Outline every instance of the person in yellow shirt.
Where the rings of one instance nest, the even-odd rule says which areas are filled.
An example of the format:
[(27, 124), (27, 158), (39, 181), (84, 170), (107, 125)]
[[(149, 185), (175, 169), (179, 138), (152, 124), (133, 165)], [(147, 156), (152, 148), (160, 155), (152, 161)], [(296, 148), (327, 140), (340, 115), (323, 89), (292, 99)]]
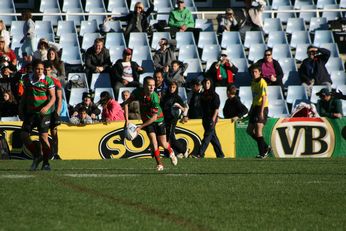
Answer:
[(255, 64), (250, 67), (251, 74), (253, 78), (251, 85), (251, 88), (253, 97), (253, 101), (250, 109), (249, 116), (249, 123), (247, 129), (247, 133), (257, 142), (259, 153), (255, 158), (266, 158), (271, 151), (271, 148), (264, 140), (262, 132), (268, 116), (268, 106), (267, 85), (266, 81), (262, 78), (261, 67)]

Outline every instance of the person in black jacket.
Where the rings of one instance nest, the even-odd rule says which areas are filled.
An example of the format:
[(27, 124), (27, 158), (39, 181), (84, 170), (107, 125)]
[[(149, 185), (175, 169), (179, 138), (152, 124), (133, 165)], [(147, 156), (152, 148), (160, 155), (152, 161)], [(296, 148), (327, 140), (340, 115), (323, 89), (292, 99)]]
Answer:
[(0, 101), (0, 117), (9, 117), (18, 116), (18, 104), (15, 99), (11, 91), (9, 90), (4, 90), (3, 93), (2, 98)]
[(112, 67), (112, 75), (111, 80), (113, 87), (115, 95), (115, 98), (118, 98), (119, 89), (122, 87), (138, 87), (139, 85), (139, 74), (143, 73), (143, 68), (140, 66), (135, 62), (131, 60), (132, 58), (132, 49), (128, 48), (126, 48), (123, 52), (123, 58), (116, 61), (116, 62)]
[(218, 120), (218, 115), (220, 103), (220, 99), (218, 94), (216, 93), (214, 89), (212, 80), (206, 77), (202, 82), (204, 90), (201, 97), (202, 121), (203, 126), (204, 130), (204, 134), (202, 142), (198, 154), (194, 157), (200, 158), (204, 158), (206, 149), (211, 141), (211, 145), (212, 144), (217, 157), (218, 158), (224, 158), (224, 154), (219, 140), (216, 133), (215, 127)]
[(243, 105), (238, 96), (236, 95), (237, 89), (235, 86), (231, 85), (227, 87), (227, 92), (228, 98), (225, 103), (225, 105), (223, 109), (224, 118), (230, 118), (232, 122), (234, 122), (241, 118), (248, 113), (248, 110), (244, 104)]
[(306, 88), (308, 95), (311, 95), (312, 85), (325, 85), (330, 88), (332, 83), (331, 78), (325, 66), (329, 59), (330, 55), (330, 51), (324, 48), (318, 48), (314, 46), (310, 45), (307, 49), (308, 58), (304, 59), (300, 67), (299, 71), (299, 75), (303, 86)]
[(182, 99), (178, 94), (178, 87), (177, 83), (173, 81), (169, 83), (169, 86), (167, 90), (165, 95), (161, 99), (160, 104), (163, 111), (166, 130), (167, 134), (166, 136), (168, 141), (178, 157), (182, 158), (183, 157), (188, 158), (188, 148), (180, 141), (176, 139), (175, 134), (175, 129), (182, 112), (183, 116), (181, 122), (185, 123), (187, 120), (188, 106), (184, 103)]
[(264, 53), (264, 58), (261, 59), (257, 61), (257, 65), (261, 66), (263, 78), (267, 83), (269, 87), (271, 85), (276, 85), (281, 87), (282, 90), (284, 90), (284, 86), (282, 81), (283, 77), (284, 74), (280, 64), (277, 60), (273, 59), (272, 55), (272, 51), (271, 49), (267, 49)]
[(188, 103), (189, 107), (188, 118), (191, 119), (200, 119), (202, 118), (202, 114), (201, 103), (200, 99), (202, 95), (203, 90), (201, 82), (199, 79), (195, 79), (192, 83), (192, 90), (189, 95), (188, 98)]
[(127, 15), (126, 16), (118, 17), (110, 17), (107, 19), (112, 20), (116, 20), (125, 21), (127, 22), (127, 26), (124, 33), (126, 41), (127, 40), (128, 41), (129, 36), (131, 32), (147, 32), (149, 27), (148, 17), (150, 16), (154, 9), (154, 7), (153, 0), (149, 0), (150, 6), (147, 10), (148, 11), (144, 11), (144, 6), (142, 2), (137, 2), (134, 7), (134, 10)]
[(101, 111), (97, 106), (95, 103), (93, 103), (91, 95), (89, 93), (85, 92), (82, 97), (82, 102), (77, 104), (73, 109), (71, 115), (72, 115), (71, 117), (77, 116), (80, 112), (80, 108), (84, 107), (86, 112), (93, 120), (97, 120), (98, 116), (100, 115)]

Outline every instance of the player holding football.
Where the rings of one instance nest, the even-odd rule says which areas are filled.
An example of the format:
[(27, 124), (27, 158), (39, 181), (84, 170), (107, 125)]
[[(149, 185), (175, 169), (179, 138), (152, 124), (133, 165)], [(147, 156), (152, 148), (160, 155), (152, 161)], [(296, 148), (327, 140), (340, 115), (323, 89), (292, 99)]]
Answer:
[(134, 90), (131, 94), (130, 98), (123, 102), (124, 109), (125, 115), (125, 119), (126, 127), (128, 124), (128, 104), (133, 101), (138, 100), (140, 105), (141, 118), (144, 124), (138, 125), (136, 131), (139, 133), (142, 128), (146, 131), (150, 141), (151, 146), (151, 150), (154, 152), (154, 156), (157, 164), (157, 171), (163, 171), (163, 166), (162, 162), (160, 158), (160, 154), (159, 145), (168, 151), (171, 161), (173, 165), (177, 165), (177, 159), (170, 145), (166, 139), (166, 133), (163, 114), (162, 110), (160, 106), (160, 102), (158, 94), (154, 92), (155, 86), (155, 82), (154, 78), (150, 77), (146, 77), (143, 82), (144, 82), (143, 88), (139, 88)]

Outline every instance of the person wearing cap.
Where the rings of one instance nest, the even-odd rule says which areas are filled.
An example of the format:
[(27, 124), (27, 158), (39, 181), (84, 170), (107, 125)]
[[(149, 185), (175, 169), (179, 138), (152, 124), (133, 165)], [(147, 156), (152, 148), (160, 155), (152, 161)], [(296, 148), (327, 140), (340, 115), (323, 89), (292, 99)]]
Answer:
[(201, 81), (199, 78), (197, 78), (192, 81), (192, 90), (188, 95), (188, 107), (189, 105), (188, 118), (191, 119), (201, 119), (202, 117), (201, 98), (203, 91), (203, 89)]
[(266, 49), (264, 53), (264, 57), (256, 62), (261, 67), (263, 79), (267, 82), (268, 86), (270, 85), (275, 86), (280, 86), (283, 92), (284, 86), (282, 80), (284, 74), (280, 64), (277, 60), (273, 59), (272, 54), (272, 50), (270, 49)]
[(234, 75), (238, 73), (238, 68), (229, 60), (227, 55), (225, 51), (222, 51), (218, 61), (217, 61), (212, 64), (207, 72), (207, 76), (213, 80), (216, 87), (217, 86), (226, 86), (234, 83)]
[(11, 70), (15, 71), (16, 69), (17, 61), (17, 57), (15, 53), (6, 43), (6, 41), (4, 37), (0, 36), (0, 65), (1, 67), (5, 66), (9, 66)]
[(149, 0), (150, 7), (149, 5), (149, 7), (145, 12), (143, 2), (137, 2), (134, 6), (134, 10), (125, 16), (117, 17), (108, 17), (108, 20), (116, 20), (125, 21), (127, 22), (127, 26), (124, 33), (126, 40), (128, 41), (129, 36), (131, 32), (147, 32), (149, 27), (148, 17), (149, 17), (154, 10), (154, 7), (153, 0)]
[(10, 44), (10, 32), (6, 30), (6, 26), (3, 20), (1, 18), (0, 20), (0, 36), (4, 38), (5, 40), (5, 45), (9, 46)]
[(319, 91), (319, 92), (315, 94), (321, 98), (318, 100), (316, 108), (317, 108), (317, 111), (321, 117), (335, 118), (339, 118), (343, 117), (341, 100), (334, 97), (331, 93), (328, 88), (324, 88)]
[(248, 110), (246, 106), (242, 103), (237, 95), (237, 89), (234, 85), (230, 85), (228, 86), (227, 87), (227, 94), (228, 98), (225, 103), (223, 110), (223, 112), (224, 118), (231, 119), (232, 122), (234, 122), (245, 116), (248, 112)]
[(93, 72), (94, 73), (98, 73), (109, 72), (109, 70), (112, 64), (109, 51), (104, 45), (104, 39), (102, 38), (96, 38), (92, 47), (88, 48), (85, 54), (85, 69), (87, 76), (89, 85), (90, 85)]
[(299, 69), (299, 76), (303, 86), (306, 88), (308, 95), (311, 95), (312, 85), (325, 85), (329, 88), (331, 87), (332, 81), (330, 76), (326, 68), (326, 64), (329, 59), (331, 54), (329, 50), (324, 48), (318, 48), (310, 44), (307, 49), (308, 58), (304, 59)]
[(123, 120), (125, 119), (123, 110), (119, 103), (114, 99), (111, 96), (109, 92), (105, 91), (100, 94), (100, 100), (97, 104), (101, 105), (102, 106), (102, 110), (101, 119), (103, 122), (109, 122)]
[(144, 71), (142, 67), (138, 65), (135, 61), (132, 61), (132, 49), (128, 48), (125, 48), (123, 52), (123, 57), (122, 59), (118, 59), (112, 67), (112, 73), (111, 80), (115, 95), (115, 97), (118, 97), (119, 89), (122, 87), (138, 87), (139, 85), (139, 75)]
[(87, 113), (93, 120), (97, 120), (98, 116), (100, 115), (101, 111), (97, 106), (92, 100), (92, 96), (89, 93), (85, 92), (82, 96), (82, 102), (77, 104), (72, 110), (71, 113), (72, 116), (77, 116), (80, 108), (84, 107)]
[(169, 39), (164, 38), (160, 39), (159, 44), (160, 48), (156, 51), (153, 57), (154, 68), (163, 70), (164, 72), (168, 72), (170, 67), (173, 60), (176, 60), (175, 52), (176, 46), (177, 43), (175, 39)]
[(231, 8), (227, 8), (224, 15), (219, 16), (218, 19), (218, 33), (222, 33), (225, 31), (238, 31), (239, 27), (239, 23), (235, 16), (234, 12)]
[(181, 32), (190, 31), (194, 33), (195, 40), (198, 41), (199, 33), (201, 30), (197, 28), (195, 28), (195, 23), (192, 15), (189, 9), (185, 7), (185, 5), (184, 0), (177, 0), (177, 7), (169, 13), (168, 25), (170, 28), (170, 32), (173, 37), (177, 32)]
[(59, 44), (49, 41), (45, 38), (41, 38), (38, 43), (37, 45), (37, 49), (33, 54), (33, 60), (37, 60), (46, 61), (47, 59), (48, 49), (52, 47), (53, 48), (58, 51), (60, 49)]

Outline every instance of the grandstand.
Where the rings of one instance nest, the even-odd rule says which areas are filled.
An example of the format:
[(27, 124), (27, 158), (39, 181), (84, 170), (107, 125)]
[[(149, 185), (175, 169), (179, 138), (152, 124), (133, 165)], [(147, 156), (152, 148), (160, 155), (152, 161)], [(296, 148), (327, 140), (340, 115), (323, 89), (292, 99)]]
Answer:
[[(181, 32), (177, 34), (177, 56), (181, 61), (188, 62), (189, 66), (185, 74), (189, 79), (202, 75), (216, 59), (222, 50), (226, 50), (233, 63), (240, 69), (235, 78), (235, 84), (242, 89), (250, 84), (250, 77), (247, 67), (263, 57), (263, 51), (268, 47), (273, 48), (273, 56), (283, 66), (285, 91), (278, 88), (276, 94), (283, 96), (269, 106), (274, 108), (281, 107), (272, 111), (271, 116), (276, 118), (289, 115), (287, 104), (292, 105), (294, 101), (285, 100), (288, 95), (296, 100), (305, 100), (305, 94), (298, 91), (292, 91), (293, 87), (299, 86), (298, 69), (301, 62), (306, 56), (306, 47), (311, 44), (328, 49), (333, 53), (327, 64), (327, 68), (333, 79), (338, 84), (333, 84), (334, 88), (345, 89), (346, 81), (339, 76), (345, 77), (344, 56), (345, 50), (345, 41), (340, 41), (341, 33), (333, 32), (330, 28), (333, 21), (346, 17), (346, 1), (342, 0), (277, 0), (267, 1), (267, 6), (263, 16), (264, 32), (247, 31), (243, 42), (238, 31), (219, 34), (215, 31), (217, 26), (216, 15), (225, 13), (220, 11), (199, 11), (194, 1), (188, 0), (185, 5), (194, 13), (196, 24), (202, 31), (197, 42), (190, 32)], [(83, 59), (83, 52), (93, 44), (94, 39), (103, 36), (105, 40), (105, 45), (110, 51), (112, 63), (121, 57), (123, 49), (127, 47), (133, 48), (135, 54), (133, 59), (145, 68), (144, 76), (154, 71), (152, 56), (159, 38), (171, 36), (154, 30), (152, 34), (142, 33), (132, 33), (127, 44), (123, 34), (124, 22), (114, 22), (111, 26), (111, 32), (102, 34), (99, 27), (106, 15), (123, 15), (132, 10), (135, 0), (128, 1), (124, 0), (41, 0), (38, 9), (33, 13), (36, 24), (36, 41), (43, 37), (53, 42), (59, 43), (62, 48), (62, 58), (71, 74), (82, 71)], [(16, 9), (14, 0), (2, 0), (2, 6), (0, 12), (0, 19), (3, 19), (11, 34), (11, 47), (20, 59), (22, 55), (20, 51), (23, 21), (19, 17), (20, 8)], [(150, 26), (162, 19), (168, 21), (168, 14), (175, 4), (175, 0), (155, 0), (155, 12), (150, 18)], [(103, 88), (111, 88), (110, 81), (106, 81), (99, 85)], [(146, 9), (149, 5), (147, 0), (142, 0)], [(92, 90), (98, 92), (96, 84), (92, 84)], [(83, 91), (71, 91), (71, 94), (81, 94)], [(79, 95), (70, 95), (74, 99), (81, 99)], [(242, 100), (247, 100), (241, 96)], [(343, 35), (345, 39), (345, 31)]]

